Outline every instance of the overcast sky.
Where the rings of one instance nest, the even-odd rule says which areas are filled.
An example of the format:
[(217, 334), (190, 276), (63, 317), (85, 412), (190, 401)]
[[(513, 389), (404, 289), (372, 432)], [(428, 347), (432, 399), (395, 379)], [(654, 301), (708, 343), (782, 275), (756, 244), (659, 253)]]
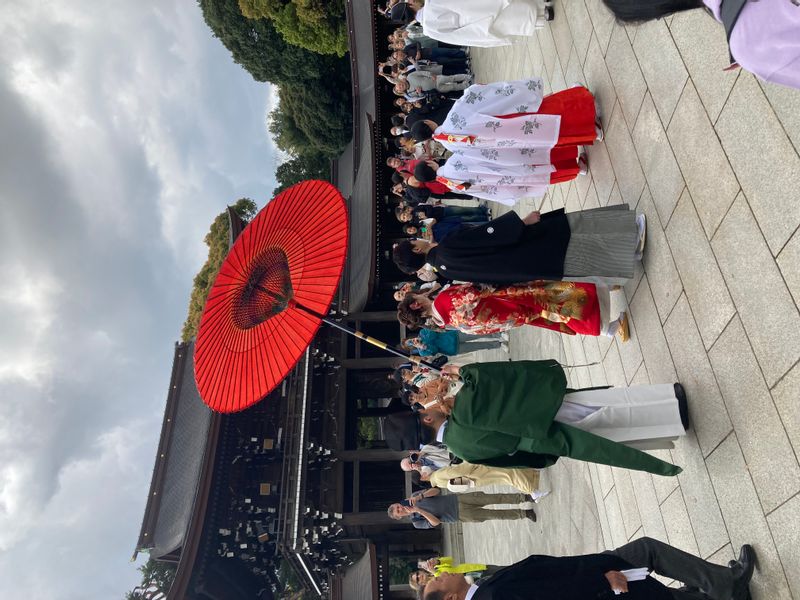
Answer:
[(130, 559), (137, 537), (151, 474), (169, 380), (173, 350), (185, 314), (192, 277), (206, 257), (202, 239), (212, 218), (238, 197), (250, 196), (262, 206), (273, 188), (277, 153), (266, 134), (265, 116), (275, 98), (269, 86), (255, 83), (210, 33), (194, 0), (1, 0), (0, 5), (0, 457), (0, 598), (106, 600), (120, 598), (140, 579)]

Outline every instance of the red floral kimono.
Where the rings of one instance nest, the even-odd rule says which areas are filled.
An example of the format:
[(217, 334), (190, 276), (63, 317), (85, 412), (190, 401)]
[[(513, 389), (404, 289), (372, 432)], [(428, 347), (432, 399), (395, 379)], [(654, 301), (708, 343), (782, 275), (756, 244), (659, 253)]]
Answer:
[(532, 325), (571, 335), (580, 334), (598, 336), (601, 332), (601, 315), (594, 284), (564, 281), (538, 281), (523, 285), (500, 287), (466, 284), (449, 286), (441, 291), (433, 302), (434, 309), (443, 325), (453, 327), (465, 333), (483, 335), (505, 331), (523, 325)]

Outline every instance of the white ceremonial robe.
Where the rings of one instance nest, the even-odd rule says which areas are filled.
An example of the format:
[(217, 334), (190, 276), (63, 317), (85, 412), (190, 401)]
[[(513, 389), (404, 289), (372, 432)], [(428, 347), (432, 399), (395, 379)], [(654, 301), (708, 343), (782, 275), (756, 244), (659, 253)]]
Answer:
[(537, 21), (543, 23), (544, 7), (544, 0), (427, 0), (422, 13), (421, 22), (425, 35), (442, 42), (460, 46), (489, 47), (509, 45), (513, 43), (511, 36), (532, 36), (537, 28)]
[[(455, 186), (468, 182), (471, 186), (464, 192), (475, 197), (496, 201), (511, 206), (522, 196), (543, 196), (550, 183), (550, 174), (555, 170), (550, 161), (550, 150), (558, 141), (561, 119), (560, 115), (536, 114), (543, 100), (543, 83), (540, 77), (523, 80), (470, 86), (453, 106), (443, 124), (434, 133), (434, 138), (454, 154), (437, 172), (437, 176), (447, 179)], [(517, 113), (534, 113), (506, 118), (497, 117)]]
[(555, 420), (608, 439), (643, 450), (673, 448), (672, 441), (685, 433), (680, 417), (678, 402), (675, 396), (673, 384), (656, 384), (573, 392), (565, 395), (562, 405), (556, 415)]

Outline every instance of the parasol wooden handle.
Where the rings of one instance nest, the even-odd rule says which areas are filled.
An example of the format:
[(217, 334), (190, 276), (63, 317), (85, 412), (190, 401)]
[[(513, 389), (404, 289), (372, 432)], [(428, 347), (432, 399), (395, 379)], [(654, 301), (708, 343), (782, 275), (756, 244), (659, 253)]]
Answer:
[[(395, 355), (405, 359), (418, 365), (423, 366), (437, 373), (441, 373), (441, 370), (432, 364), (425, 361), (418, 356), (396, 348), (384, 342), (359, 331), (342, 324), (298, 303), (294, 300), (290, 300), (291, 306), (307, 313), (319, 319), (323, 322), (335, 328)], [(261, 291), (277, 299), (278, 295), (270, 290), (260, 285), (256, 287)]]
[(441, 370), (432, 364), (425, 361), (418, 356), (396, 348), (384, 342), (320, 314), (297, 303), (295, 307), (318, 318), (323, 322), (337, 329), (373, 345), (399, 357), (403, 358), (418, 365), (423, 366), (437, 373), (441, 373)]

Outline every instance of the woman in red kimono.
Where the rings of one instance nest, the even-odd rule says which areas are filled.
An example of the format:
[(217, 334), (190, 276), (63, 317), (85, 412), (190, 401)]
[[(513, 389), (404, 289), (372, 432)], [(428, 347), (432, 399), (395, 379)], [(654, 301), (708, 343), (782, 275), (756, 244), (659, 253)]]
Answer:
[(622, 312), (613, 320), (609, 320), (609, 290), (601, 285), (599, 292), (595, 284), (565, 281), (540, 281), (527, 284), (501, 287), (467, 284), (445, 286), (433, 300), (426, 296), (410, 294), (398, 305), (399, 320), (410, 328), (419, 328), (429, 317), (437, 326), (453, 328), (465, 333), (483, 335), (501, 332), (524, 325), (532, 325), (571, 335), (579, 334), (596, 336), (603, 335), (613, 336), (619, 334), (623, 342), (628, 340), (629, 334), (626, 312)]

